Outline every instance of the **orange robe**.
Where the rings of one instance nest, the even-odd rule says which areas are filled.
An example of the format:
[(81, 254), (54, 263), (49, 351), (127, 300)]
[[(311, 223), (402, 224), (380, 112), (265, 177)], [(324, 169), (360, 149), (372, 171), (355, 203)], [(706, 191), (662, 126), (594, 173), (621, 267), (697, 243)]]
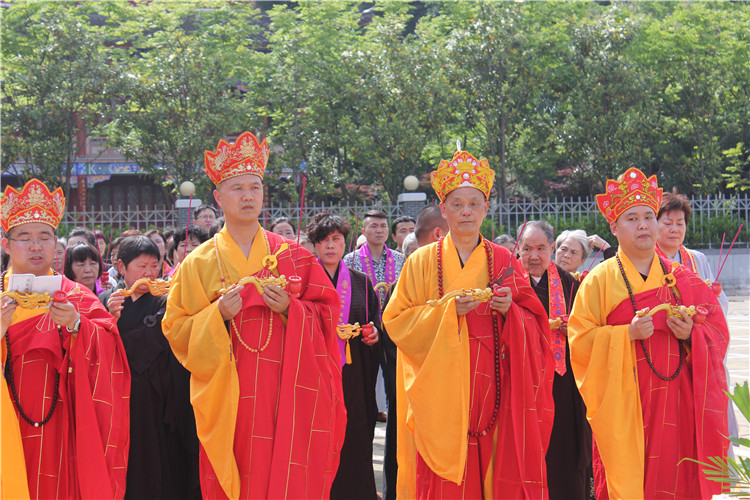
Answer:
[[(727, 412), (726, 380), (722, 362), (728, 341), (727, 325), (716, 297), (700, 279), (683, 265), (672, 271), (681, 305), (705, 306), (710, 311), (703, 325), (694, 323), (689, 347), (680, 372), (675, 379), (666, 382), (654, 374), (646, 359), (640, 342), (630, 340), (628, 327), (635, 313), (616, 260), (609, 259), (594, 269), (583, 281), (575, 300), (568, 327), (572, 368), (587, 409), (587, 417), (591, 425), (606, 476), (597, 473), (597, 497), (626, 498), (709, 498), (722, 490), (721, 484), (707, 480), (696, 463), (682, 459), (689, 458), (704, 461), (711, 456), (725, 456), (727, 449)], [(618, 252), (635, 298), (638, 310), (667, 302), (675, 304), (672, 294), (662, 283), (664, 273), (655, 254), (646, 281), (623, 252)], [(666, 377), (673, 375), (679, 364), (679, 344), (667, 325), (665, 311), (654, 314), (654, 333), (644, 343), (656, 370)]]
[[(484, 430), (491, 420), (495, 398), (493, 321), (488, 304), (484, 303), (464, 317), (457, 316), (454, 298), (435, 308), (426, 304), (429, 299), (438, 299), (437, 247), (436, 243), (417, 250), (407, 261), (383, 317), (389, 335), (399, 348), (397, 385), (398, 445), (397, 449), (399, 468), (397, 493), (400, 498), (452, 497), (545, 498), (547, 493), (545, 457), (554, 416), (552, 393), (554, 362), (549, 346), (549, 327), (546, 312), (529, 285), (521, 264), (505, 249), (492, 243), (494, 266), (491, 279), (496, 279), (511, 265), (515, 273), (503, 282), (512, 289), (513, 302), (505, 318), (497, 315), (502, 356), (500, 367), (501, 399), (496, 423), (488, 434), (479, 438), (469, 437), (468, 430)], [(479, 245), (462, 268), (450, 234), (442, 242), (444, 294), (460, 288), (485, 288), (490, 280), (484, 245)]]
[[(73, 341), (66, 328), (59, 330), (50, 319), (47, 308), (28, 310), (18, 308), (8, 331), (11, 353), (10, 363), (21, 406), (28, 417), (40, 423), (48, 414), (54, 392), (56, 373), (60, 374), (58, 400), (51, 418), (44, 426), (36, 427), (24, 421), (13, 402), (10, 422), (3, 422), (3, 429), (12, 424), (18, 427), (23, 445), (23, 457), (14, 457), (25, 462), (30, 498), (120, 498), (124, 497), (129, 438), (129, 405), (130, 375), (124, 349), (114, 320), (91, 291), (84, 288), (74, 291), (79, 285), (63, 277), (61, 289), (70, 294), (68, 298), (81, 315), (80, 330)], [(5, 447), (10, 444), (3, 441), (3, 471), (6, 465)], [(7, 354), (7, 344), (3, 341), (3, 360)], [(8, 414), (6, 406), (3, 410), (4, 421)]]
[[(191, 373), (191, 396), (201, 448), (201, 486), (205, 498), (327, 498), (338, 466), (338, 454), (343, 442), (346, 423), (336, 329), (339, 311), (338, 297), (325, 272), (310, 253), (275, 234), (259, 229), (247, 258), (225, 229), (193, 251), (179, 267), (173, 278), (162, 327), (176, 357)], [(242, 291), (243, 308), (234, 319), (235, 326), (225, 324), (218, 309), (219, 290), (262, 270), (261, 259), (270, 254), (278, 254), (277, 274), (302, 276), (302, 297), (291, 300), (287, 318), (271, 312), (254, 286), (248, 283)], [(270, 334), (267, 348), (259, 353), (250, 352), (239, 340), (237, 330), (245, 344), (257, 350), (263, 347)], [(221, 282), (219, 264), (225, 281)], [(286, 242), (292, 248), (281, 249)]]

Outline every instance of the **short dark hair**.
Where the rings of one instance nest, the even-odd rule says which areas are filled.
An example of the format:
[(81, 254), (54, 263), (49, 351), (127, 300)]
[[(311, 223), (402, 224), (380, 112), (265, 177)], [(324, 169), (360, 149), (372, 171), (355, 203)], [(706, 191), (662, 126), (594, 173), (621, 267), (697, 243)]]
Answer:
[(143, 235), (137, 235), (124, 238), (118, 250), (118, 260), (121, 260), (126, 268), (132, 260), (142, 255), (148, 255), (152, 256), (158, 260), (161, 258), (158, 248), (154, 242), (149, 238)]
[(106, 243), (106, 237), (103, 231), (98, 229), (95, 229), (93, 232), (94, 235), (97, 240), (100, 239), (104, 240)]
[(313, 221), (307, 228), (307, 236), (310, 242), (314, 245), (324, 240), (332, 233), (337, 231), (341, 233), (346, 240), (350, 232), (350, 225), (348, 221), (337, 215), (332, 214), (328, 212), (322, 212), (315, 215)]
[(120, 237), (127, 237), (136, 235), (140, 235), (143, 233), (139, 230), (135, 229), (132, 229), (124, 231), (120, 234)]
[(209, 210), (212, 211), (215, 217), (218, 217), (218, 211), (212, 206), (207, 204), (203, 204), (194, 209), (193, 214), (193, 218), (197, 218), (201, 211)]
[(394, 220), (391, 225), (391, 233), (395, 235), (397, 228), (398, 224), (404, 223), (407, 222), (416, 223), (416, 221), (413, 217), (407, 216), (401, 216)]
[(663, 192), (661, 203), (657, 215), (657, 220), (661, 218), (662, 215), (670, 212), (679, 210), (683, 212), (685, 217), (685, 223), (687, 224), (692, 213), (692, 209), (689, 201), (685, 195), (675, 192)]
[(386, 213), (381, 210), (373, 209), (369, 210), (364, 214), (363, 219), (363, 225), (365, 219), (370, 218), (384, 219), (387, 220), (387, 216)]
[(96, 247), (82, 242), (66, 247), (64, 263), (64, 274), (67, 278), (75, 281), (75, 276), (72, 269), (73, 263), (78, 262), (84, 262), (88, 259), (93, 260), (99, 264), (97, 278), (101, 277), (103, 269), (103, 265), (101, 257)]
[(297, 229), (294, 224), (289, 218), (285, 217), (280, 217), (276, 219), (275, 219), (269, 224), (268, 229), (269, 231), (273, 231), (273, 228), (277, 225), (283, 223), (289, 224), (292, 228), (295, 233), (297, 232)]
[(72, 230), (67, 236), (68, 240), (73, 237), (84, 236), (91, 245), (96, 247), (97, 243), (96, 237), (94, 233), (88, 229), (79, 227)]
[(177, 229), (173, 235), (173, 239), (174, 249), (176, 249), (180, 243), (186, 240), (186, 231), (188, 237), (193, 237), (199, 240), (200, 244), (208, 240), (208, 234), (206, 230), (202, 227), (196, 225), (192, 225), (188, 228)]

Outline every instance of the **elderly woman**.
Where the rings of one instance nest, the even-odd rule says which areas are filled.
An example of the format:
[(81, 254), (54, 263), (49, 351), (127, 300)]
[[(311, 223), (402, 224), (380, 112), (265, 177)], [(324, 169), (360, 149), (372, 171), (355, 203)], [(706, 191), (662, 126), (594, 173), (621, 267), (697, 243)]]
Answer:
[(100, 255), (96, 248), (86, 243), (81, 242), (67, 247), (65, 254), (64, 265), (64, 275), (68, 278), (84, 286), (97, 295), (110, 288), (111, 284), (108, 282), (103, 286), (100, 279), (102, 272), (102, 263)]
[[(350, 231), (349, 223), (340, 217), (324, 212), (316, 215), (307, 232), (308, 237), (315, 247), (318, 259), (341, 297), (341, 312), (338, 324), (373, 325), (372, 333), (363, 338), (364, 333), (347, 340), (339, 340), (341, 357), (344, 400), (347, 413), (347, 423), (344, 441), (340, 454), (340, 463), (330, 493), (330, 499), (345, 498), (377, 499), (377, 494), (372, 459), (374, 431), (378, 412), (375, 390), (381, 352), (378, 336), (380, 326), (378, 297), (369, 278), (363, 273), (348, 269), (342, 260), (346, 247), (346, 239)], [(347, 361), (346, 350), (351, 354)]]
[(558, 266), (571, 273), (575, 273), (584, 263), (590, 255), (593, 249), (602, 249), (605, 258), (611, 257), (614, 253), (611, 255), (605, 251), (611, 248), (610, 244), (597, 235), (588, 236), (586, 232), (580, 229), (563, 231), (557, 238), (555, 245), (556, 247), (555, 260)]

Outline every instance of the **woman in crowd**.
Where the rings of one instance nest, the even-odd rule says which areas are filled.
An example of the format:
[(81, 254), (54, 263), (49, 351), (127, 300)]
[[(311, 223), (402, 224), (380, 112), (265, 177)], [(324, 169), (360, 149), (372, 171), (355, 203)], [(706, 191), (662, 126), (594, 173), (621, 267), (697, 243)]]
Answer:
[(202, 243), (208, 240), (208, 232), (200, 226), (192, 225), (186, 230), (185, 228), (177, 229), (174, 233), (171, 244), (169, 248), (168, 255), (172, 262), (172, 268), (166, 275), (171, 276), (176, 270), (185, 257)]
[(556, 249), (555, 256), (555, 263), (564, 270), (570, 273), (575, 273), (584, 263), (591, 254), (594, 249), (602, 248), (603, 258), (608, 258), (614, 255), (615, 250), (603, 239), (597, 235), (588, 236), (586, 232), (577, 228), (576, 230), (564, 230), (557, 238), (555, 244)]
[(55, 251), (55, 257), (53, 261), (53, 267), (54, 271), (60, 274), (64, 273), (65, 252), (67, 245), (67, 240), (64, 238), (58, 238), (56, 242)]
[(296, 240), (296, 236), (295, 227), (289, 219), (285, 217), (281, 217), (276, 219), (272, 221), (268, 228), (270, 231), (280, 235), (285, 238), (289, 240)]
[(102, 272), (102, 263), (100, 255), (96, 248), (86, 243), (78, 243), (72, 246), (68, 246), (65, 253), (64, 264), (64, 275), (68, 278), (84, 286), (97, 295), (110, 288), (111, 284), (108, 282), (102, 283), (100, 279)]
[(362, 273), (347, 268), (342, 259), (346, 249), (346, 239), (350, 231), (349, 223), (340, 217), (324, 212), (317, 215), (306, 233), (315, 247), (318, 259), (336, 288), (341, 300), (341, 312), (338, 325), (351, 325), (355, 323), (372, 326), (372, 332), (365, 337), (361, 334), (347, 340), (339, 339), (342, 368), (342, 379), (347, 418), (346, 434), (340, 456), (340, 464), (332, 486), (330, 495), (332, 499), (343, 498), (377, 498), (372, 459), (374, 432), (378, 410), (375, 395), (376, 378), (382, 353), (378, 338), (380, 327), (378, 295), (373, 290), (371, 281)]
[[(181, 499), (200, 498), (198, 466), (198, 443), (194, 417), (189, 400), (189, 372), (182, 367), (173, 355), (161, 328), (161, 321), (165, 311), (166, 295), (153, 296), (146, 285), (140, 285), (126, 298), (121, 289), (101, 293), (100, 299), (115, 318), (127, 356), (131, 374), (130, 413), (130, 425), (131, 435), (125, 495), (126, 499), (170, 498)], [(162, 253), (151, 239), (145, 236), (136, 235), (123, 239), (119, 249), (117, 264), (122, 281), (118, 286), (129, 290), (140, 278), (155, 280), (161, 270)]]
[(143, 234), (155, 243), (160, 254), (160, 268), (159, 277), (166, 275), (171, 270), (171, 266), (166, 262), (167, 242), (166, 238), (163, 233), (156, 229), (152, 229)]

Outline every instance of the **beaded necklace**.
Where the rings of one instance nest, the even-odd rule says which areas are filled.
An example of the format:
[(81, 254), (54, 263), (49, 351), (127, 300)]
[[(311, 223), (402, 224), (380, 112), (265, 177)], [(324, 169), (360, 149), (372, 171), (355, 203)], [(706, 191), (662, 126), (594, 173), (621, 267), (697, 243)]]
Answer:
[[(656, 376), (665, 381), (670, 381), (676, 378), (679, 374), (681, 370), (685, 356), (684, 355), (684, 345), (683, 341), (678, 339), (679, 354), (680, 358), (678, 366), (675, 372), (670, 376), (664, 376), (657, 371), (649, 354), (643, 339), (639, 339), (646, 360), (649, 366)], [(630, 284), (625, 274), (625, 272), (618, 254), (616, 254), (616, 260), (630, 297), (634, 312), (638, 311), (635, 300)], [(657, 257), (666, 278), (668, 274), (663, 262), (660, 258)], [(677, 296), (672, 289), (672, 295), (679, 306), (679, 301)]]
[[(270, 343), (272, 335), (274, 319), (274, 314), (271, 310), (268, 334), (263, 346), (258, 349), (251, 347), (245, 342), (240, 333), (233, 318), (229, 320), (231, 326), (241, 345), (249, 351), (256, 354), (264, 351)], [(222, 288), (226, 288), (226, 286), (219, 249), (218, 248), (217, 239), (218, 233), (213, 236), (213, 241), (220, 277)], [(262, 232), (268, 256), (270, 254), (270, 246), (265, 233), (262, 228), (257, 229)], [(262, 319), (261, 321), (261, 329), (262, 327)]]
[[(492, 313), (493, 331), (494, 355), (495, 393), (493, 410), (491, 420), (485, 429), (481, 431), (476, 431), (468, 430), (469, 436), (477, 438), (488, 434), (495, 424), (500, 404), (501, 393), (500, 380), (500, 351), (497, 314), (494, 310)], [(438, 277), (439, 297), (442, 298), (444, 294), (443, 284), (442, 253), (442, 248), (444, 236), (438, 241), (437, 248)], [(486, 253), (488, 264), (489, 281), (492, 282), (492, 275), (494, 267), (493, 252), (489, 241), (484, 238), (482, 238)]]
[[(59, 398), (59, 390), (60, 372), (56, 370), (55, 384), (51, 406), (49, 411), (45, 418), (39, 422), (34, 421), (28, 417), (21, 405), (14, 379), (11, 359), (11, 345), (8, 331), (6, 331), (5, 338), (7, 349), (7, 353), (5, 375), (13, 397), (13, 401), (20, 415), (26, 422), (35, 427), (41, 427), (48, 423), (52, 416), (56, 407), (57, 402)], [(4, 292), (4, 282), (7, 272), (7, 270), (0, 275), (0, 293)], [(70, 356), (67, 355), (69, 369), (71, 364)], [(53, 271), (56, 276), (57, 272)]]

